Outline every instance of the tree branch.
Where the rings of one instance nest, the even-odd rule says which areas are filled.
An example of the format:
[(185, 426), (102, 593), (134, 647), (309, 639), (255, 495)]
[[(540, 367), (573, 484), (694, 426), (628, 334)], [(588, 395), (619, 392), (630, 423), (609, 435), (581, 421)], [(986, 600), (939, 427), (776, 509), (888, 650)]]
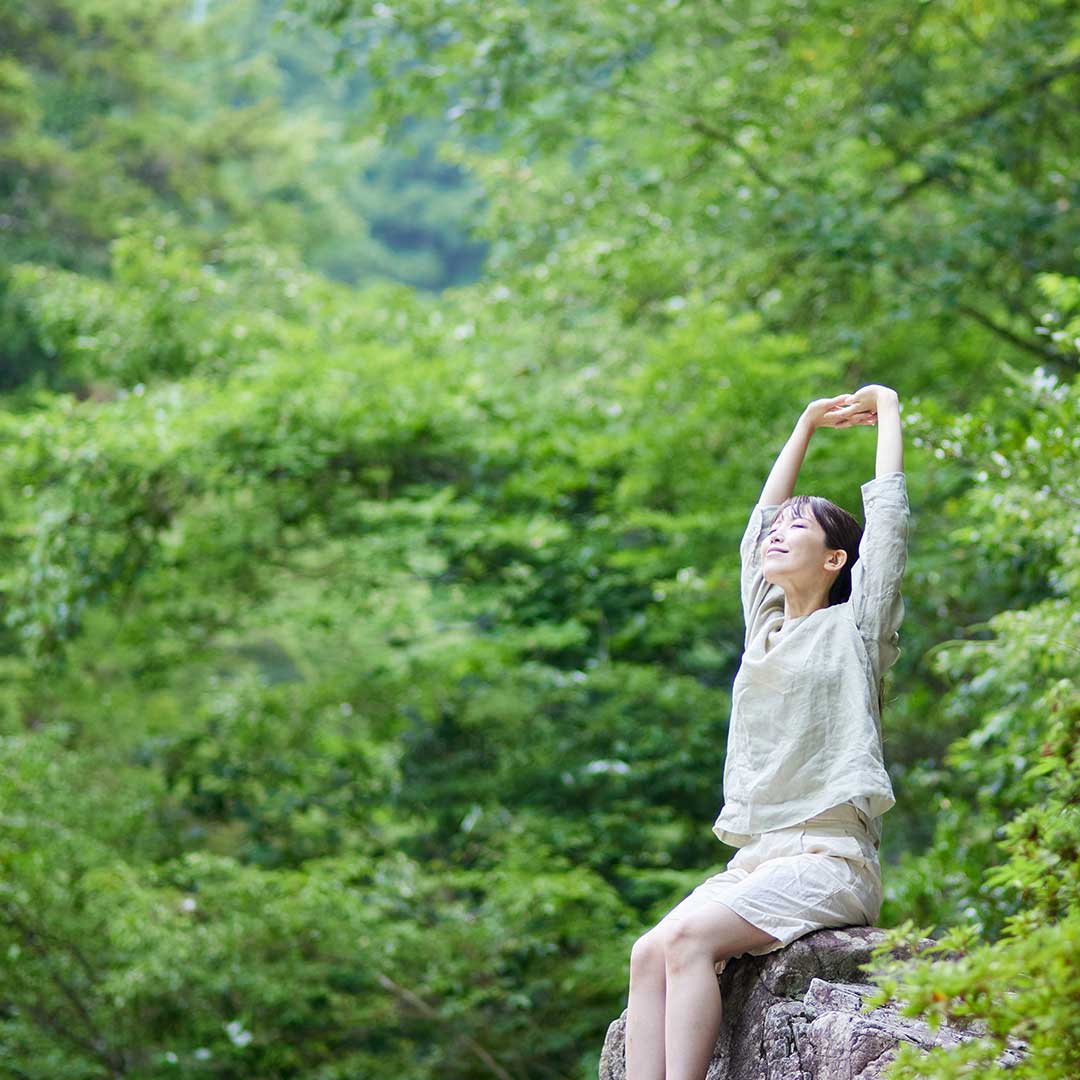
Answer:
[[(429, 1019), (446, 1022), (438, 1012), (412, 991), (400, 985), (382, 972), (376, 972), (376, 978), (381, 985), (412, 1006)], [(513, 1080), (512, 1076), (497, 1062), (487, 1050), (469, 1036), (461, 1034), (461, 1038), (492, 1073), (501, 1080)]]
[(1068, 75), (1080, 73), (1080, 59), (1058, 66), (1026, 80), (1017, 87), (1005, 90), (976, 108), (965, 111), (938, 123), (923, 133), (915, 144), (909, 147), (901, 156), (911, 158), (915, 152), (936, 136), (943, 134), (953, 129), (966, 126), (987, 119), (1017, 99), (1028, 97), (1034, 92), (1043, 90), (1059, 79)]
[(780, 191), (785, 190), (765, 169), (748, 150), (737, 143), (734, 138), (724, 131), (712, 127), (697, 117), (684, 117), (681, 122), (690, 129), (715, 140), (726, 146), (741, 156), (747, 165), (758, 179)]
[(987, 329), (1018, 347), (1031, 353), (1043, 360), (1051, 360), (1056, 362), (1062, 359), (1058, 355), (1042, 348), (1036, 344), (1021, 337), (1006, 327), (1000, 325), (982, 312), (964, 301), (960, 301), (956, 305), (957, 309), (976, 321)]
[(63, 1018), (52, 1012), (38, 1001), (21, 1001), (20, 1006), (26, 1010), (40, 1028), (55, 1035), (59, 1042), (66, 1042), (83, 1051), (103, 1065), (113, 1077), (120, 1077), (127, 1074), (122, 1062), (115, 1059), (92, 1040), (73, 1031), (70, 1024)]
[[(745, 148), (739, 145), (731, 135), (720, 129), (712, 127), (699, 117), (695, 116), (668, 112), (666, 119), (677, 123), (726, 146), (740, 155), (757, 178), (780, 191), (784, 190), (754, 156)], [(658, 111), (656, 107), (639, 99), (635, 94), (617, 88), (613, 94), (654, 116)]]
[(942, 179), (942, 175), (928, 171), (921, 178), (906, 185), (895, 195), (883, 202), (883, 209), (887, 211), (892, 209), (912, 196), (930, 184)]
[[(123, 1067), (121, 1058), (109, 1051), (107, 1040), (74, 987), (55, 970), (51, 953), (39, 933), (21, 914), (10, 901), (3, 904), (3, 918), (18, 931), (34, 953), (46, 963), (50, 979), (80, 1018), (91, 1037), (84, 1041), (72, 1031), (70, 1023), (65, 1026), (70, 1039), (90, 1050), (118, 1076)], [(83, 958), (77, 955), (77, 960), (82, 964)]]

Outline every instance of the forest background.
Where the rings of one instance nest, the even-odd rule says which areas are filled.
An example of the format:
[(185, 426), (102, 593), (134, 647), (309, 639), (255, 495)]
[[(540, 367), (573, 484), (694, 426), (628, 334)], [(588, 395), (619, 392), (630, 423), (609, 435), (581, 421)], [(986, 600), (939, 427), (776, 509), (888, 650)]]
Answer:
[[(933, 935), (960, 956), (896, 966), (882, 983), (930, 1019), (982, 1017), (991, 1035), (976, 1046), (897, 1065), (895, 1076), (998, 1076), (993, 1055), (1008, 1032), (1032, 1047), (1016, 1078), (1080, 1075), (1080, 762), (1080, 408), (1080, 15), (1070, 2), (664, 2), (265, 0), (0, 0), (0, 501), (2, 546), (0, 651), (0, 1076), (52, 1080), (112, 1077), (581, 1078), (594, 1075), (606, 1027), (624, 1006), (632, 941), (732, 853), (714, 839), (732, 680), (742, 647), (737, 544), (769, 468), (805, 402), (880, 381), (900, 393), (912, 518), (901, 656), (885, 687), (884, 750), (899, 802), (884, 819), (885, 928)], [(860, 515), (859, 486), (874, 475), (874, 428), (818, 433), (796, 489), (826, 495)]]

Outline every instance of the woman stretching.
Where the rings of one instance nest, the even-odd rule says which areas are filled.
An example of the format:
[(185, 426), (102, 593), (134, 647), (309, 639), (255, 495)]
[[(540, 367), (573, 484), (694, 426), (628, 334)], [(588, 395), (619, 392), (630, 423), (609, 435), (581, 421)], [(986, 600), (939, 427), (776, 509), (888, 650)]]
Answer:
[[(720, 1032), (722, 1004), (717, 974), (730, 957), (769, 953), (818, 928), (873, 924), (881, 910), (880, 818), (895, 802), (881, 744), (882, 677), (899, 656), (898, 631), (905, 609), (899, 590), (906, 563), (909, 516), (898, 397), (892, 388), (869, 384), (852, 394), (810, 402), (778, 457), (750, 517), (741, 545), (741, 597), (746, 630), (743, 656), (733, 684), (721, 811), (712, 828), (721, 841), (739, 849), (724, 871), (705, 880), (633, 944), (625, 1044), (627, 1080), (704, 1080)], [(847, 427), (877, 423), (876, 478), (861, 485), (866, 530), (849, 513), (823, 497), (791, 494), (811, 436), (818, 427)]]

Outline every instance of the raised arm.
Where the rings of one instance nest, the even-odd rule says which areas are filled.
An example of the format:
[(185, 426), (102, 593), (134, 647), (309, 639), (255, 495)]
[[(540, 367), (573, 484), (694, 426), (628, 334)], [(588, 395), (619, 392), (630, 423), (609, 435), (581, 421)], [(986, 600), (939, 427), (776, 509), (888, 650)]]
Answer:
[(744, 647), (748, 647), (757, 630), (760, 621), (769, 609), (776, 607), (784, 608), (784, 594), (781, 586), (765, 581), (763, 574), (762, 541), (774, 518), (778, 508), (777, 504), (766, 504), (759, 501), (752, 511), (740, 545), (741, 571), (741, 595), (744, 620)]
[(874, 423), (875, 413), (863, 404), (857, 409), (841, 409), (842, 403), (850, 402), (853, 395), (843, 394), (836, 397), (818, 399), (809, 403), (799, 418), (792, 433), (777, 457), (750, 517), (740, 545), (741, 567), (741, 592), (747, 645), (755, 632), (758, 621), (769, 608), (776, 605), (783, 606), (784, 595), (782, 587), (765, 582), (762, 571), (762, 541), (774, 518), (779, 504), (791, 496), (812, 435), (818, 427), (845, 427)]
[(845, 409), (873, 407), (878, 419), (878, 436), (875, 479), (864, 483), (861, 488), (865, 523), (857, 560), (852, 567), (850, 603), (853, 616), (880, 674), (891, 667), (899, 655), (899, 629), (906, 611), (900, 589), (907, 559), (907, 545), (910, 516), (902, 454), (902, 435), (898, 395), (893, 389), (876, 385), (860, 388)]
[(758, 500), (759, 505), (776, 506), (792, 495), (802, 465), (815, 427), (805, 410), (798, 420), (791, 434), (775, 460)]
[(870, 384), (847, 396), (847, 402), (834, 411), (840, 416), (854, 419), (858, 416), (872, 415), (878, 426), (878, 436), (875, 469), (875, 478), (881, 478), (891, 473), (903, 471), (902, 435), (898, 394), (893, 388), (875, 384)]
[(881, 478), (891, 473), (903, 471), (903, 455), (901, 422), (898, 395), (892, 388), (879, 387), (877, 397), (878, 437), (875, 468), (875, 478)]
[[(812, 435), (819, 426), (844, 427), (873, 422), (871, 408), (865, 403), (852, 403), (853, 394), (842, 394), (835, 397), (818, 399), (809, 403), (799, 418), (792, 433), (777, 457), (759, 497), (758, 505), (777, 506), (791, 496)], [(852, 404), (859, 404), (859, 408), (851, 408)]]
[(909, 514), (905, 475), (901, 470), (879, 476), (862, 485), (865, 525), (859, 548), (859, 557), (852, 566), (850, 603), (855, 622), (880, 675), (893, 665), (900, 655), (899, 629), (905, 615), (905, 605), (900, 589), (906, 566)]

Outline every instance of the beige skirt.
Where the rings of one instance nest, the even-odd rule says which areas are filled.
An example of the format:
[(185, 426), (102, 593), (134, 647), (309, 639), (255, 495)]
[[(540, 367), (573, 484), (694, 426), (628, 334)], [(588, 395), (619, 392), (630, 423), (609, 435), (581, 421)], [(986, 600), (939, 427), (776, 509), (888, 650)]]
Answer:
[(680, 918), (703, 905), (721, 902), (743, 918), (778, 939), (776, 943), (749, 951), (754, 956), (778, 950), (805, 934), (820, 928), (873, 924), (880, 912), (883, 896), (878, 853), (863, 818), (853, 805), (845, 803), (795, 825), (755, 835), (728, 863), (726, 869), (702, 882), (662, 919), (661, 923)]

